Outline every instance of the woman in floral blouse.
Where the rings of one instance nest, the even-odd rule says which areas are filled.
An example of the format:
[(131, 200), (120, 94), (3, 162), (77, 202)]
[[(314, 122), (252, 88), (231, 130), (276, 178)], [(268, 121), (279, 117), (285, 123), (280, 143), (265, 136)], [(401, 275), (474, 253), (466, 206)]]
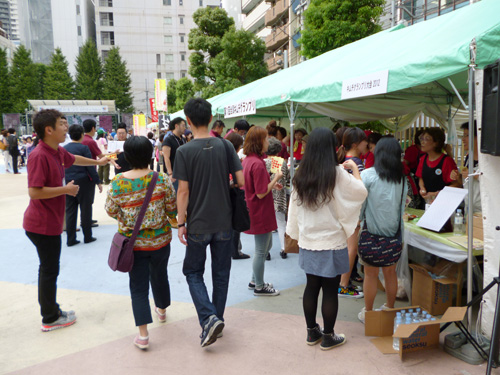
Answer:
[[(132, 305), (135, 322), (139, 329), (139, 334), (134, 340), (134, 344), (141, 349), (147, 349), (149, 345), (149, 340), (147, 324), (152, 323), (152, 318), (148, 296), (150, 282), (155, 302), (155, 311), (160, 322), (166, 322), (166, 309), (170, 304), (170, 291), (167, 270), (172, 235), (169, 218), (174, 219), (176, 215), (176, 205), (175, 192), (167, 174), (160, 173), (134, 246), (134, 267), (129, 273)], [(149, 169), (149, 165), (153, 147), (151, 143), (146, 137), (138, 136), (133, 136), (124, 143), (124, 155), (132, 170), (116, 175), (112, 181), (107, 197), (105, 207), (107, 214), (118, 220), (118, 232), (127, 236), (131, 236), (138, 216), (146, 195), (149, 184), (153, 176), (153, 171)]]

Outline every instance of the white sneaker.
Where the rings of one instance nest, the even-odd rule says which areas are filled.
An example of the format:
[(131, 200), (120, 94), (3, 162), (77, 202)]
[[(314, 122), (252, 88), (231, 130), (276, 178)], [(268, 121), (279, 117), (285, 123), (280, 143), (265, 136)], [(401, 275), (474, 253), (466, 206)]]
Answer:
[(364, 306), (358, 314), (358, 319), (359, 319), (361, 323), (365, 324), (365, 315), (366, 309)]
[(390, 309), (386, 304), (385, 302), (379, 309), (380, 310), (386, 310)]

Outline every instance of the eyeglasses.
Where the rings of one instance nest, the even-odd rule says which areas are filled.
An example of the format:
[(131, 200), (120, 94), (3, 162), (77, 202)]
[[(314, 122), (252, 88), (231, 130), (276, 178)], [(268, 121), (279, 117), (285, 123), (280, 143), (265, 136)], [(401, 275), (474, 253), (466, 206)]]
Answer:
[(420, 142), (433, 142), (433, 141), (432, 137), (426, 137), (420, 136), (419, 138)]

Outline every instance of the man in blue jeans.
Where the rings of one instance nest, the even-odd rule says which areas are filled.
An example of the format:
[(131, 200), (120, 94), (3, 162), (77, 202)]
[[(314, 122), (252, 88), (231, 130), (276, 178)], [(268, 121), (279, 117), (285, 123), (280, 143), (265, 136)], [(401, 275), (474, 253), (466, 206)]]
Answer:
[[(231, 264), (232, 246), (231, 236), (232, 232), (231, 218), (232, 208), (229, 193), (229, 173), (235, 173), (238, 184), (241, 188), (244, 184), (242, 167), (234, 148), (227, 140), (210, 137), (208, 126), (212, 119), (211, 104), (204, 99), (196, 98), (188, 101), (183, 109), (194, 136), (194, 139), (177, 150), (172, 176), (179, 181), (177, 197), (178, 217), (178, 234), (180, 241), (187, 247), (182, 271), (186, 277), (202, 330), (200, 346), (205, 347), (215, 342), (221, 336), (224, 325), (223, 317), (227, 296)], [(213, 290), (211, 302), (203, 278), (206, 256), (206, 249), (209, 244), (211, 253)], [(229, 161), (223, 141), (229, 144), (230, 157)]]

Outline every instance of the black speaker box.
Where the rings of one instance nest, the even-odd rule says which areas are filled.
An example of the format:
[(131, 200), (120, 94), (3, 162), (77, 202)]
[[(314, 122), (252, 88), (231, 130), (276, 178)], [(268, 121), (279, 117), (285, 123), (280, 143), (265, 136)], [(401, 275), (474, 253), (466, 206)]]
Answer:
[(496, 156), (500, 156), (500, 99), (499, 95), (500, 77), (499, 72), (500, 60), (498, 60), (493, 64), (486, 66), (484, 70), (483, 95), (482, 126), (481, 124), (481, 140), (480, 151), (483, 153), (490, 154)]

